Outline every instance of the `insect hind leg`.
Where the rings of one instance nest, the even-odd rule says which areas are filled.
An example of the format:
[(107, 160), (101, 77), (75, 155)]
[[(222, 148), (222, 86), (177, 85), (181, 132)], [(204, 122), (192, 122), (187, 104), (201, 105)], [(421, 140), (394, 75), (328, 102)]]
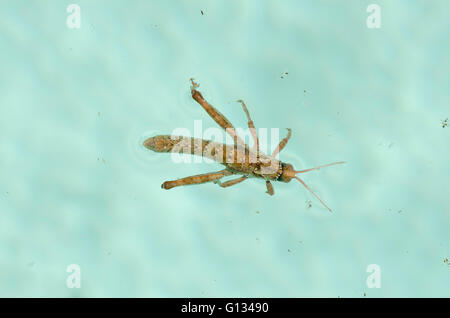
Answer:
[(165, 181), (161, 186), (161, 188), (166, 189), (170, 189), (175, 187), (188, 185), (199, 184), (205, 183), (217, 180), (223, 177), (233, 174), (233, 173), (226, 169), (216, 172), (209, 173), (196, 175), (170, 181)]

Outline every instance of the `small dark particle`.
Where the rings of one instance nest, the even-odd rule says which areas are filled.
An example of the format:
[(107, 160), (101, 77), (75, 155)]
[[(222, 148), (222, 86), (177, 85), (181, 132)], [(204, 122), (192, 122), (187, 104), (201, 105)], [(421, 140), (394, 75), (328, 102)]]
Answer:
[(448, 126), (448, 118), (443, 121), (442, 122), (442, 128), (444, 128)]
[(291, 252), (290, 248), (289, 250), (288, 248), (288, 252)]
[(256, 211), (256, 214), (260, 214), (260, 211)]
[(312, 206), (312, 202), (309, 200), (306, 201), (306, 206), (307, 208), (311, 208)]
[(448, 258), (445, 258), (444, 261), (444, 263), (448, 265), (449, 266), (450, 266), (450, 262)]
[(403, 211), (401, 210), (399, 210), (398, 213), (399, 214)]
[(366, 294), (364, 291), (364, 296), (365, 298)]
[(204, 13), (201, 9), (201, 14), (204, 15)]

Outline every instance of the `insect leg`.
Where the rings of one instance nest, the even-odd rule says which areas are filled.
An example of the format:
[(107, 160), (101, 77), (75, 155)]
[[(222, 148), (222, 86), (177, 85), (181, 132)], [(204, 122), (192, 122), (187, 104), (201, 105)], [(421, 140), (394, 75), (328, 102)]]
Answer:
[(248, 110), (244, 101), (240, 99), (237, 102), (241, 103), (242, 106), (244, 111), (246, 114), (248, 121), (248, 126), (251, 132), (255, 143), (254, 148), (256, 148), (257, 158), (258, 163), (259, 161), (259, 142), (256, 130), (253, 122), (251, 118)]
[(280, 152), (281, 152), (286, 145), (289, 139), (291, 138), (292, 132), (290, 128), (288, 128), (288, 133), (286, 137), (280, 141), (280, 142), (276, 149), (273, 151), (272, 156), (273, 157), (274, 157)]
[(170, 189), (178, 186), (182, 186), (196, 184), (200, 184), (213, 181), (229, 175), (233, 174), (232, 172), (226, 169), (216, 172), (197, 175), (187, 177), (171, 181), (165, 181), (161, 186), (161, 188), (166, 189)]
[(213, 182), (216, 183), (223, 188), (232, 186), (237, 184), (247, 179), (248, 177), (246, 176), (244, 176), (242, 177), (230, 180), (227, 181), (222, 183), (220, 180), (217, 180)]
[(242, 139), (238, 136), (234, 127), (230, 121), (222, 114), (215, 108), (204, 99), (202, 95), (197, 89), (200, 86), (196, 83), (195, 83), (193, 78), (190, 79), (192, 84), (191, 89), (191, 94), (194, 100), (202, 106), (212, 119), (230, 135), (233, 139), (235, 144), (245, 146), (245, 144)]
[(274, 190), (272, 185), (270, 181), (267, 180), (266, 183), (267, 191), (265, 192), (272, 196), (273, 194), (274, 196)]

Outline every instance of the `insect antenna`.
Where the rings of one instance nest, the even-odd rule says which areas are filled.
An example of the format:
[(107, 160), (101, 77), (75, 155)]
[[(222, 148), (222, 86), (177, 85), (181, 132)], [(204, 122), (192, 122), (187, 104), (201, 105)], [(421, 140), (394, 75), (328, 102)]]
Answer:
[(293, 171), (296, 173), (303, 173), (308, 172), (314, 170), (318, 170), (322, 168), (331, 166), (339, 164), (344, 164), (345, 162), (343, 161), (339, 161), (341, 162), (336, 162), (324, 165), (311, 168), (303, 170), (297, 171)]
[(320, 198), (315, 192), (311, 190), (303, 180), (296, 176), (293, 178), (295, 178), (301, 182), (317, 199), (331, 212), (333, 211), (320, 199)]
[[(318, 170), (322, 168), (334, 165), (346, 163), (343, 161), (339, 161), (341, 162), (337, 162), (324, 165), (311, 168), (303, 170), (295, 171), (294, 172), (295, 174), (308, 172), (314, 170)], [(311, 190), (308, 186), (303, 180), (296, 176), (293, 177), (295, 178), (305, 186), (323, 205), (331, 212), (333, 211), (320, 199), (320, 198), (315, 192)]]

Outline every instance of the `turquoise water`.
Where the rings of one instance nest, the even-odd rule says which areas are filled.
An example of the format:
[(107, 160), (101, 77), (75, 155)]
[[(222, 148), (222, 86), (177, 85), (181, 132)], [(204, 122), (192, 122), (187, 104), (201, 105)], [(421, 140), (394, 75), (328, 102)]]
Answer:
[[(81, 10), (81, 29), (66, 27), (68, 1), (21, 1), (5, 0), (0, 2), (0, 296), (63, 297), (330, 297), (449, 296), (450, 266), (444, 260), (450, 257), (449, 149), (450, 127), (443, 127), (443, 121), (449, 117), (449, 1), (248, 1), (76, 1)], [(258, 128), (280, 128), (281, 138), (289, 126), (294, 134), (279, 158), (301, 169), (344, 159), (347, 164), (304, 174), (303, 179), (334, 210), (331, 214), (298, 182), (274, 184), (275, 196), (267, 196), (264, 182), (254, 179), (226, 189), (210, 184), (164, 190), (159, 187), (164, 181), (222, 169), (217, 163), (175, 164), (170, 155), (151, 152), (141, 145), (146, 137), (169, 133), (181, 126), (193, 131), (194, 120), (202, 120), (203, 128), (218, 127), (190, 97), (190, 76), (199, 81), (202, 94), (238, 127), (246, 127), (246, 118), (236, 99), (244, 99)], [(381, 6), (381, 29), (368, 29), (366, 7), (373, 2)], [(67, 288), (67, 267), (73, 263), (80, 267), (81, 288)], [(379, 289), (367, 284), (370, 263), (379, 266)]]

